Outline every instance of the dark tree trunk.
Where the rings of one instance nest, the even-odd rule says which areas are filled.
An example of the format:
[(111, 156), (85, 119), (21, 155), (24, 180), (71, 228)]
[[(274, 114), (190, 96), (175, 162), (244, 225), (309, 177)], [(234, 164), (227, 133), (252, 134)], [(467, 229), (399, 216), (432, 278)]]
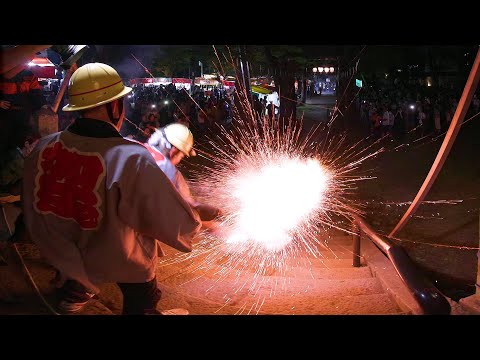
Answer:
[(295, 73), (296, 65), (294, 61), (288, 59), (281, 63), (280, 74), (281, 75), (277, 77), (278, 81), (278, 86), (280, 99), (279, 120), (287, 122), (291, 119), (296, 120), (296, 96), (294, 83), (295, 81)]
[[(234, 120), (247, 121), (249, 120), (249, 116), (250, 113), (247, 108), (249, 105), (250, 109), (252, 105), (251, 98), (250, 81), (248, 65), (248, 61), (246, 61), (246, 55), (245, 46), (241, 46), (239, 49), (239, 55), (237, 60), (236, 69), (236, 76), (238, 84), (236, 87), (234, 98), (234, 105), (233, 114)], [(250, 119), (252, 121), (255, 119)]]
[(302, 93), (301, 100), (302, 104), (304, 104), (306, 103), (307, 95), (307, 68), (305, 68), (302, 80)]
[(240, 47), (240, 60), (241, 68), (244, 84), (250, 105), (252, 105), (253, 104), (252, 99), (252, 95), (250, 85), (250, 64), (248, 60), (247, 51), (246, 46), (244, 45)]
[(295, 79), (296, 65), (295, 61), (288, 58), (275, 58), (272, 54), (271, 50), (269, 46), (265, 46), (265, 54), (267, 59), (273, 68), (273, 79), (274, 77), (276, 87), (278, 88), (280, 100), (279, 119), (287, 122), (291, 118), (296, 121), (296, 108), (297, 100), (296, 102), (295, 84), (294, 86)]

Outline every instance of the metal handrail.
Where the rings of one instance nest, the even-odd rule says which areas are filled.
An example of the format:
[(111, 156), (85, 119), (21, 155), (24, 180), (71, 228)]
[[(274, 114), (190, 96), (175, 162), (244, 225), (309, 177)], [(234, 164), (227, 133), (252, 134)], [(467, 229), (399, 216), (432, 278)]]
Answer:
[[(358, 216), (353, 214), (354, 224), (360, 232), (364, 232), (367, 236), (388, 258), (391, 262), (400, 278), (408, 288), (425, 315), (449, 315), (451, 312), (451, 307), (445, 296), (425, 277), (420, 272), (415, 264), (402, 247), (394, 244), (389, 240), (378, 235), (363, 219)], [(358, 253), (354, 252), (354, 266), (355, 260), (360, 258), (360, 237), (358, 234), (355, 239), (354, 250), (357, 249)]]

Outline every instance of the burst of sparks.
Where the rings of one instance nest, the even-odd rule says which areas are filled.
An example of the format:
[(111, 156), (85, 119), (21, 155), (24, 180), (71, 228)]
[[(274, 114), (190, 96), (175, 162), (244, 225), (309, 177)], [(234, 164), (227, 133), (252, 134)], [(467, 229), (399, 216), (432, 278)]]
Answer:
[[(345, 139), (335, 139), (329, 143), (323, 155), (318, 153), (322, 143), (313, 143), (311, 134), (306, 140), (300, 140), (301, 124), (296, 126), (292, 121), (284, 127), (273, 121), (264, 118), (261, 124), (239, 121), (234, 130), (230, 132), (224, 131), (223, 136), (209, 143), (215, 150), (209, 157), (214, 159), (212, 166), (196, 174), (192, 186), (198, 197), (221, 208), (226, 215), (224, 220), (220, 226), (223, 239), (227, 244), (236, 244), (235, 249), (241, 248), (250, 244), (258, 251), (270, 252), (289, 251), (291, 247), (300, 247), (314, 254), (319, 243), (318, 234), (322, 227), (339, 227), (332, 217), (336, 215), (347, 216), (349, 212), (358, 212), (352, 201), (346, 198), (356, 181), (369, 178), (350, 175), (365, 159), (379, 152), (375, 152), (364, 156), (354, 156), (352, 147), (342, 154), (338, 153), (340, 143)], [(351, 161), (344, 165), (338, 155)]]
[(302, 121), (261, 118), (252, 109), (245, 89), (240, 88), (238, 92), (238, 104), (233, 107), (234, 119), (232, 129), (220, 128), (220, 134), (210, 138), (207, 144), (209, 150), (198, 149), (198, 154), (211, 161), (192, 173), (191, 189), (198, 200), (219, 207), (224, 215), (215, 231), (203, 232), (192, 252), (165, 259), (161, 265), (190, 261), (182, 273), (192, 275), (184, 283), (204, 277), (212, 279), (213, 283), (205, 292), (214, 291), (215, 286), (229, 280), (233, 287), (230, 293), (224, 295), (224, 306), (233, 304), (245, 298), (245, 294), (254, 295), (254, 303), (240, 305), (237, 313), (258, 313), (265, 304), (265, 299), (284, 293), (301, 268), (303, 274), (308, 269), (311, 277), (312, 257), (321, 264), (324, 258), (330, 258), (327, 229), (335, 228), (351, 234), (349, 213), (361, 213), (360, 206), (351, 197), (357, 182), (374, 177), (356, 174), (364, 161), (382, 152), (383, 148), (373, 152), (374, 143), (365, 148), (362, 141), (348, 146), (345, 134), (329, 136), (317, 126), (307, 134), (303, 131)]
[[(221, 135), (209, 141), (212, 152), (198, 150), (212, 161), (194, 173), (191, 187), (198, 200), (218, 206), (225, 215), (215, 231), (202, 233), (192, 252), (178, 255), (165, 261), (164, 265), (191, 260), (184, 273), (189, 273), (184, 283), (207, 278), (214, 282), (212, 287), (205, 289), (206, 293), (219, 290), (214, 287), (228, 283), (232, 284), (232, 288), (224, 298), (224, 306), (232, 306), (241, 299), (246, 302), (238, 308), (239, 313), (259, 313), (269, 298), (283, 296), (292, 285), (291, 280), (301, 273), (312, 277), (312, 257), (322, 266), (323, 259), (338, 259), (327, 242), (329, 236), (327, 230), (335, 228), (351, 233), (348, 217), (349, 212), (361, 213), (359, 206), (349, 197), (358, 181), (372, 178), (367, 176), (353, 175), (364, 161), (382, 151), (359, 150), (360, 142), (341, 150), (345, 137), (320, 138), (328, 143), (314, 141), (312, 133), (301, 137), (301, 123), (289, 122), (285, 127), (276, 122), (264, 118), (262, 124), (239, 120), (232, 131), (223, 129)], [(350, 250), (337, 247), (341, 251), (351, 255)]]

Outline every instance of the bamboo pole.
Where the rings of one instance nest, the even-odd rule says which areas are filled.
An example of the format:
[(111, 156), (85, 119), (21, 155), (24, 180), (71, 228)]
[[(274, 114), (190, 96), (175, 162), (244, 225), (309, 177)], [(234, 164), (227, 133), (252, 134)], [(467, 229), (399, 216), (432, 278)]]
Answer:
[(68, 70), (59, 90), (56, 97), (53, 105), (52, 106), (52, 111), (57, 114), (59, 106), (69, 82), (70, 78), (73, 73), (77, 68), (77, 66), (75, 62)]

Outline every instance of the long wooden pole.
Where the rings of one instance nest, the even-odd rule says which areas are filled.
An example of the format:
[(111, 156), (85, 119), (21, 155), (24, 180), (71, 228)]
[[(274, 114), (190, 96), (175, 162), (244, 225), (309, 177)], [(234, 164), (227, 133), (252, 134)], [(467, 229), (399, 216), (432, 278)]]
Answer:
[(58, 112), (58, 108), (62, 99), (69, 82), (70, 78), (73, 73), (77, 68), (77, 66), (75, 62), (67, 71), (66, 75), (61, 85), (56, 97), (53, 105), (52, 106), (52, 110), (55, 114), (56, 113)]
[(477, 87), (480, 77), (480, 47), (477, 53), (476, 58), (471, 70), (461, 98), (458, 105), (451, 123), (438, 154), (423, 184), (412, 203), (402, 218), (388, 236), (391, 237), (401, 230), (413, 215), (429, 191), (441, 170), (444, 163), (447, 158), (462, 124), (465, 116), (469, 108), (472, 99)]

